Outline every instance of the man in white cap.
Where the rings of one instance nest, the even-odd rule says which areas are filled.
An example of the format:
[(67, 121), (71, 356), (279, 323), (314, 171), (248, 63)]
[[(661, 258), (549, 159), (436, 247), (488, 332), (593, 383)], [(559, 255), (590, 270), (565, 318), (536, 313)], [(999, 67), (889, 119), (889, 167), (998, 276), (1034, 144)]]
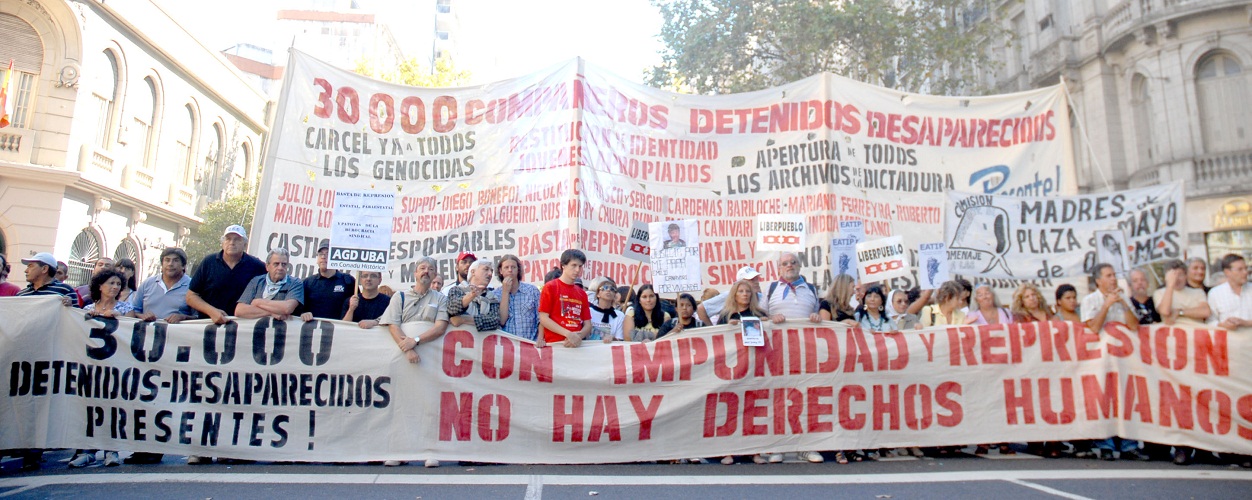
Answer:
[(246, 231), (241, 225), (231, 225), (225, 230), (221, 239), (222, 251), (203, 258), (192, 277), (190, 288), (186, 296), (188, 305), (217, 324), (223, 324), (228, 321), (228, 317), (234, 315), (237, 302), (249, 283), (253, 278), (267, 273), (266, 265), (257, 258), (246, 253), (245, 248), (248, 240)]
[(76, 296), (75, 290), (64, 283), (59, 281), (54, 278), (57, 267), (57, 261), (50, 253), (42, 252), (20, 261), (27, 266), (25, 273), (29, 285), (17, 293), (17, 296), (60, 295), (64, 305), (71, 305), (71, 298)]
[[(724, 291), (698, 305), (696, 311), (700, 321), (706, 324), (714, 324), (709, 315), (708, 311), (713, 311), (715, 314), (722, 309), (728, 296), (728, 291)], [(736, 277), (737, 281), (744, 280), (748, 281), (757, 293), (761, 304), (765, 305), (765, 300), (761, 293), (760, 284), (761, 275), (753, 266), (745, 266), (738, 270)]]

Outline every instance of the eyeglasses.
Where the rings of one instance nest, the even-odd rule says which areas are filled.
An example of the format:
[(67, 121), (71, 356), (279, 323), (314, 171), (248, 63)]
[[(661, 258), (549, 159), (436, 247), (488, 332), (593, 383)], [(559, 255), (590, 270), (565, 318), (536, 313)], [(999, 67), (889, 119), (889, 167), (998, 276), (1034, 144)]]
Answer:
[(606, 285), (599, 288), (599, 291), (616, 291), (615, 287), (608, 285)]

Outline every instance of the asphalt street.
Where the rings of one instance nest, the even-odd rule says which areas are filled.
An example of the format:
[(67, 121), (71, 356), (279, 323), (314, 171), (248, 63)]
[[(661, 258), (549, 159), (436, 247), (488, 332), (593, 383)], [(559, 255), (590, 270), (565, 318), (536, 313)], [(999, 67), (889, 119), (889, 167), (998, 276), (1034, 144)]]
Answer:
[(184, 457), (168, 457), (160, 464), (68, 469), (68, 451), (47, 452), (44, 467), (38, 471), (0, 476), (0, 498), (176, 498), (199, 499), (244, 498), (363, 498), (436, 499), (521, 498), (526, 499), (679, 498), (684, 500), (741, 498), (856, 498), (883, 500), (921, 498), (1104, 499), (1108, 498), (1237, 499), (1252, 497), (1252, 471), (1224, 465), (1200, 464), (1182, 467), (1165, 462), (1108, 462), (1070, 458), (1044, 459), (1028, 455), (976, 457), (969, 455), (938, 459), (901, 458), (844, 465), (801, 463), (791, 457), (783, 464), (662, 464), (650, 463), (599, 465), (466, 465), (449, 462), (438, 468), (425, 468), (418, 462), (399, 467), (361, 464), (279, 464), (275, 463), (187, 465)]

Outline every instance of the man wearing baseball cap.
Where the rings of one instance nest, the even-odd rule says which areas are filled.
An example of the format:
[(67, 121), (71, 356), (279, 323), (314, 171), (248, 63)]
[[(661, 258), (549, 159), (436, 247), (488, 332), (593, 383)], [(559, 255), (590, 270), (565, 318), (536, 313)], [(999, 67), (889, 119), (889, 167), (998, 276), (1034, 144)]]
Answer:
[(445, 294), (448, 294), (452, 288), (465, 285), (469, 283), (468, 276), (469, 268), (474, 262), (478, 260), (476, 256), (470, 252), (461, 252), (458, 256), (456, 262), (456, 279), (452, 282), (445, 285), (441, 291)]
[(70, 305), (71, 299), (76, 296), (74, 289), (62, 282), (58, 281), (54, 278), (57, 267), (57, 261), (50, 253), (41, 252), (20, 261), (27, 266), (25, 273), (29, 285), (17, 293), (17, 296), (27, 296), (58, 295), (62, 297), (63, 304)]
[[(709, 316), (708, 311), (716, 312), (721, 311), (729, 295), (727, 290), (705, 301), (698, 305), (696, 311), (700, 321), (706, 324), (713, 324)], [(758, 295), (763, 304), (765, 299), (761, 293), (760, 285), (761, 275), (753, 266), (744, 266), (737, 271), (736, 280), (739, 281), (745, 280), (749, 282)]]
[(234, 315), (237, 302), (251, 280), (267, 272), (265, 264), (257, 258), (246, 253), (245, 249), (248, 239), (246, 230), (241, 225), (232, 225), (226, 228), (221, 238), (222, 251), (204, 257), (193, 274), (190, 287), (186, 297), (188, 305), (217, 324), (225, 324), (229, 317)]

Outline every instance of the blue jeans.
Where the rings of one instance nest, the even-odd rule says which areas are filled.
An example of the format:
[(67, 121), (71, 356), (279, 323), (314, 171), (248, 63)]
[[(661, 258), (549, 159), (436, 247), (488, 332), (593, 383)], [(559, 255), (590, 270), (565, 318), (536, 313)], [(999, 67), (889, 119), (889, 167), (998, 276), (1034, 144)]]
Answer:
[(1095, 448), (1102, 450), (1111, 451), (1127, 452), (1132, 450), (1137, 451), (1139, 447), (1139, 441), (1133, 440), (1123, 439), (1119, 437), (1112, 437), (1102, 440), (1094, 440)]

